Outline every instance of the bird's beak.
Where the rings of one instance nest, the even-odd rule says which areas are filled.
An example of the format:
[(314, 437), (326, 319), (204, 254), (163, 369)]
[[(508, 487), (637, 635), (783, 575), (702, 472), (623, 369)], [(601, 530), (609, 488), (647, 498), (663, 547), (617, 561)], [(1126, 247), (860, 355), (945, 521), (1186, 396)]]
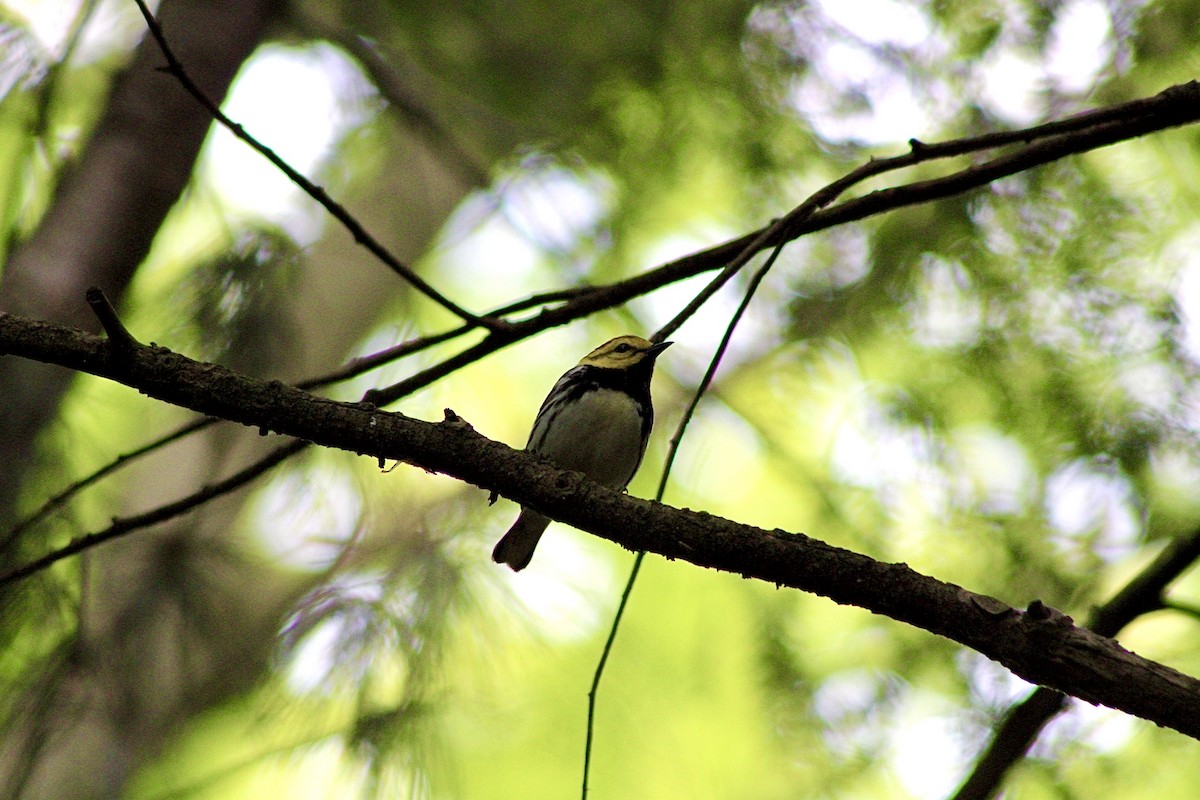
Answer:
[(672, 340), (654, 344), (649, 348), (647, 349), (646, 354), (649, 358), (653, 359), (657, 357), (660, 353), (673, 344)]

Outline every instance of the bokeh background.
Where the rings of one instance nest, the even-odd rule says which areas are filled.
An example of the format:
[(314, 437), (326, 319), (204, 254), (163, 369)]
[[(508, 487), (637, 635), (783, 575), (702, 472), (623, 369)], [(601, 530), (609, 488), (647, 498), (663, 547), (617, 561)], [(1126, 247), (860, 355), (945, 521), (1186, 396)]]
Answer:
[[(238, 123), (324, 187), (389, 248), (457, 302), (480, 313), (540, 292), (615, 281), (759, 227), (870, 157), (904, 153), (910, 137), (929, 142), (1028, 125), (1143, 96), (1200, 76), (1195, 0), (700, 2), (166, 2), (160, 6), (166, 35)], [(758, 294), (682, 446), (664, 500), (766, 527), (802, 532), (1022, 605), (1036, 598), (1080, 618), (1199, 522), (1200, 133), (1184, 127), (1040, 167), (977, 191), (805, 237), (788, 246)], [(5, 796), (39, 798), (544, 798), (579, 794), (588, 686), (633, 556), (608, 543), (555, 524), (526, 572), (514, 576), (487, 557), (516, 507), (448, 479), (313, 447), (236, 493), (0, 590), (1, 780)], [(376, 261), (314, 202), (182, 97), (172, 118), (154, 104), (178, 95), (133, 1), (28, 0), (0, 4), (0, 308), (92, 328), (81, 287), (104, 285), (136, 336), (261, 377), (297, 382), (417, 336), (452, 328), (456, 321)], [(591, 798), (942, 798), (954, 793), (1002, 712), (1032, 688), (982, 657), (919, 630), (823, 599), (648, 557), (600, 690)], [(0, 558), (5, 568), (238, 471), (277, 443), (231, 426), (215, 426), (134, 461), (13, 535), (14, 527), (64, 487), (193, 418), (112, 383), (14, 364), (0, 362)], [(521, 446), (539, 401), (560, 373), (610, 335), (653, 332), (703, 286), (704, 275), (505, 349), (396, 404), (396, 411), (434, 420), (449, 406), (488, 436)], [(1006, 785), (1012, 798), (1192, 798), (1200, 785), (1197, 743), (1121, 714), (1076, 704), (1054, 721)], [(669, 437), (745, 285), (736, 279), (679, 331), (655, 378), (659, 425), (633, 494), (653, 494)], [(1131, 650), (1198, 675), (1200, 583), (1187, 573), (1168, 592), (1172, 607), (1141, 618), (1120, 636)], [(328, 388), (350, 401), (459, 351), (454, 341)], [(129, 145), (130, 120), (159, 130), (161, 146)], [(126, 71), (140, 46), (145, 87), (130, 94)], [(942, 163), (888, 177), (895, 182), (945, 174)], [(122, 157), (93, 146), (102, 131)]]

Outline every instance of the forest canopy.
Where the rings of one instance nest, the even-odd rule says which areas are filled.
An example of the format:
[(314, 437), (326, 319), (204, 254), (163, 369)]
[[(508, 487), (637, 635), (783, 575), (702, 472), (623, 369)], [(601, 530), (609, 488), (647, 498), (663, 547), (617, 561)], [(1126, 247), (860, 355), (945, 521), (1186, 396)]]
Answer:
[[(814, 798), (1193, 797), (1200, 782), (1200, 647), (1193, 646), (1200, 609), (1200, 383), (1200, 229), (1200, 85), (1192, 38), (1198, 3), (657, 2), (597, 4), (86, 0), (0, 3), (0, 516), (0, 795), (17, 798), (460, 797)], [(554, 380), (602, 341), (626, 333), (675, 341), (659, 359), (652, 388), (658, 423), (627, 497), (518, 452)], [(488, 557), (523, 503), (555, 517), (529, 568), (516, 574)]]

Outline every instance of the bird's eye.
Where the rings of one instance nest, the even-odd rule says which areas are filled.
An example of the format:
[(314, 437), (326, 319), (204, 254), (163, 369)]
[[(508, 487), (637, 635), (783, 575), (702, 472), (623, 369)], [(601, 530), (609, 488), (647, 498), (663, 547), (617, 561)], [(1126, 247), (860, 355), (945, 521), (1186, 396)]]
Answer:
[(628, 353), (633, 349), (632, 346), (627, 343), (622, 343), (617, 345), (615, 349), (615, 353)]

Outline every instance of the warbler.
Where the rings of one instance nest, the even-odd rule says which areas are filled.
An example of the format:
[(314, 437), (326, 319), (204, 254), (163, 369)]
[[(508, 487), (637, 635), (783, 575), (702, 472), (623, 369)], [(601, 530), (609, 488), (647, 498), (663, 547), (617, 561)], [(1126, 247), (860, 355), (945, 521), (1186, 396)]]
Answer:
[[(638, 336), (624, 335), (601, 344), (560, 377), (540, 407), (525, 449), (542, 455), (563, 469), (578, 471), (597, 482), (618, 490), (627, 486), (641, 463), (653, 423), (650, 383), (656, 358), (673, 342), (653, 343)], [(528, 566), (538, 543), (550, 520), (532, 509), (523, 507), (517, 521), (494, 547), (492, 558), (518, 571)]]

